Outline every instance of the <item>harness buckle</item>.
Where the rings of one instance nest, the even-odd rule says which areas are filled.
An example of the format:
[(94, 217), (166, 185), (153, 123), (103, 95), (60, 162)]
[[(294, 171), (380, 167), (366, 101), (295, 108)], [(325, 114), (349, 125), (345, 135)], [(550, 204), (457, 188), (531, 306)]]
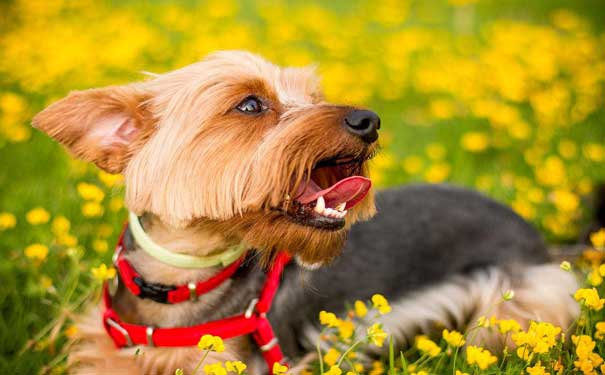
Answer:
[(255, 298), (251, 300), (250, 303), (245, 311), (244, 315), (246, 319), (247, 319), (251, 318), (254, 312), (254, 310), (259, 300), (258, 298)]
[(126, 346), (130, 347), (134, 345), (129, 334), (127, 330), (121, 326), (115, 321), (111, 318), (109, 317), (105, 319), (106, 324), (110, 326), (122, 334), (126, 340)]
[(197, 301), (198, 297), (197, 292), (197, 287), (195, 283), (191, 282), (187, 284), (187, 286), (189, 290), (189, 300), (193, 302)]

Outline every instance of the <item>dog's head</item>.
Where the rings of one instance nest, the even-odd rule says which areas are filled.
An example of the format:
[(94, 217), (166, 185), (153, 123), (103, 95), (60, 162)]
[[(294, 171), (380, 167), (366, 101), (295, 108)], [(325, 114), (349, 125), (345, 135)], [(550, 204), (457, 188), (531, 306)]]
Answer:
[(35, 117), (32, 124), (64, 144), (75, 155), (113, 173), (123, 173), (125, 177), (127, 207), (138, 214), (151, 213), (172, 226), (205, 225), (232, 236), (236, 236), (255, 248), (268, 251), (286, 249), (306, 263), (322, 262), (333, 258), (342, 248), (347, 228), (357, 219), (370, 217), (374, 209), (366, 163), (375, 151), (380, 123), (377, 115), (372, 112), (324, 102), (313, 69), (279, 68), (252, 54), (244, 52), (219, 52), (202, 61), (139, 83), (75, 92), (50, 106)]

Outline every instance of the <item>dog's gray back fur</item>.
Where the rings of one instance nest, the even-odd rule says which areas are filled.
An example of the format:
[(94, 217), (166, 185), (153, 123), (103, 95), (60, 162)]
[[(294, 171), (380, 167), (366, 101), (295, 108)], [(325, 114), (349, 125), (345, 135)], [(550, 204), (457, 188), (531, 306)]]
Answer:
[(288, 266), (270, 316), (286, 355), (294, 358), (305, 352), (298, 338), (303, 337), (303, 328), (316, 323), (319, 311), (324, 310), (343, 313), (346, 302), (353, 303), (356, 299), (367, 300), (375, 293), (381, 293), (394, 302), (408, 294), (445, 281), (455, 275), (469, 274), (478, 269), (493, 266), (512, 268), (517, 264), (538, 264), (547, 262), (549, 258), (545, 245), (538, 232), (510, 209), (475, 192), (447, 185), (412, 185), (376, 193), (378, 214), (370, 221), (354, 225), (350, 232), (343, 254), (331, 265), (315, 271), (307, 271), (294, 264)]

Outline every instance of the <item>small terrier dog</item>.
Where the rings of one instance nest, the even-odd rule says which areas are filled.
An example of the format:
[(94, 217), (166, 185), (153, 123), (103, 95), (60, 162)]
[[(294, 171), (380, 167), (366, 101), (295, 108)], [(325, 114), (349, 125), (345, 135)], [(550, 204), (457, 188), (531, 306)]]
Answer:
[[(139, 217), (144, 231), (154, 243), (176, 254), (203, 257), (216, 255), (243, 243), (251, 251), (232, 276), (199, 298), (175, 304), (134, 295), (122, 280), (111, 294), (113, 308), (122, 321), (152, 327), (188, 327), (242, 313), (263, 286), (263, 267), (271, 263), (278, 251), (285, 250), (297, 261), (287, 264), (271, 310), (267, 314), (285, 356), (294, 364), (313, 351), (320, 329), (316, 318), (322, 309), (344, 314), (346, 301), (367, 300), (374, 293), (383, 293), (391, 302), (393, 312), (380, 318), (386, 331), (392, 334), (398, 346), (404, 346), (417, 334), (435, 332), (436, 327), (463, 329), (484, 313), (521, 320), (539, 319), (567, 327), (578, 313), (570, 298), (577, 284), (572, 276), (550, 263), (546, 247), (537, 232), (509, 209), (474, 192), (443, 185), (417, 185), (377, 193), (378, 214), (373, 218), (375, 206), (366, 163), (376, 153), (380, 118), (372, 111), (325, 102), (312, 68), (280, 68), (249, 52), (217, 52), (200, 62), (138, 83), (75, 92), (36, 115), (32, 124), (60, 142), (75, 155), (107, 171), (125, 175), (126, 207)], [(197, 347), (154, 347), (153, 329), (147, 328), (147, 346), (136, 356), (137, 346), (117, 349), (102, 324), (102, 310), (93, 306), (80, 320), (78, 342), (69, 349), (72, 374), (173, 374), (178, 367), (189, 373), (201, 355)], [(188, 285), (213, 277), (223, 269), (217, 265), (203, 268), (177, 267), (155, 258), (126, 230), (121, 254), (148, 285)], [(252, 375), (268, 371), (256, 347), (247, 335), (226, 340), (226, 352), (211, 354), (206, 363), (238, 359), (247, 362)], [(508, 288), (516, 292), (514, 300), (504, 304), (497, 303)], [(495, 346), (499, 342), (492, 337), (478, 335), (473, 341)]]

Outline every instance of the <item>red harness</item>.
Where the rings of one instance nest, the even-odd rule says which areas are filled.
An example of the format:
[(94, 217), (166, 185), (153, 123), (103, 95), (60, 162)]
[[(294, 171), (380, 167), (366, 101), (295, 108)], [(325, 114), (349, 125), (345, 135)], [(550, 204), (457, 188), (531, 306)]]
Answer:
[[(227, 318), (189, 327), (159, 328), (122, 322), (115, 310), (112, 309), (112, 301), (107, 282), (103, 290), (105, 310), (103, 316), (103, 324), (108, 334), (118, 348), (139, 345), (163, 347), (172, 347), (195, 346), (203, 335), (210, 334), (226, 339), (250, 334), (258, 346), (271, 372), (274, 362), (280, 363), (285, 359), (266, 314), (270, 309), (272, 302), (281, 280), (281, 275), (285, 266), (292, 259), (286, 252), (279, 252), (271, 268), (267, 273), (265, 281), (259, 297), (252, 300), (244, 313)], [(133, 281), (138, 274), (134, 269), (120, 254), (123, 244), (124, 229), (120, 237), (116, 249), (116, 264), (124, 282), (128, 289), (138, 296), (141, 291), (138, 284)], [(241, 263), (240, 259), (208, 280), (195, 284), (195, 297), (215, 287), (232, 275)], [(182, 286), (168, 292), (168, 303), (174, 303), (181, 302), (191, 298), (193, 288), (186, 286)]]

